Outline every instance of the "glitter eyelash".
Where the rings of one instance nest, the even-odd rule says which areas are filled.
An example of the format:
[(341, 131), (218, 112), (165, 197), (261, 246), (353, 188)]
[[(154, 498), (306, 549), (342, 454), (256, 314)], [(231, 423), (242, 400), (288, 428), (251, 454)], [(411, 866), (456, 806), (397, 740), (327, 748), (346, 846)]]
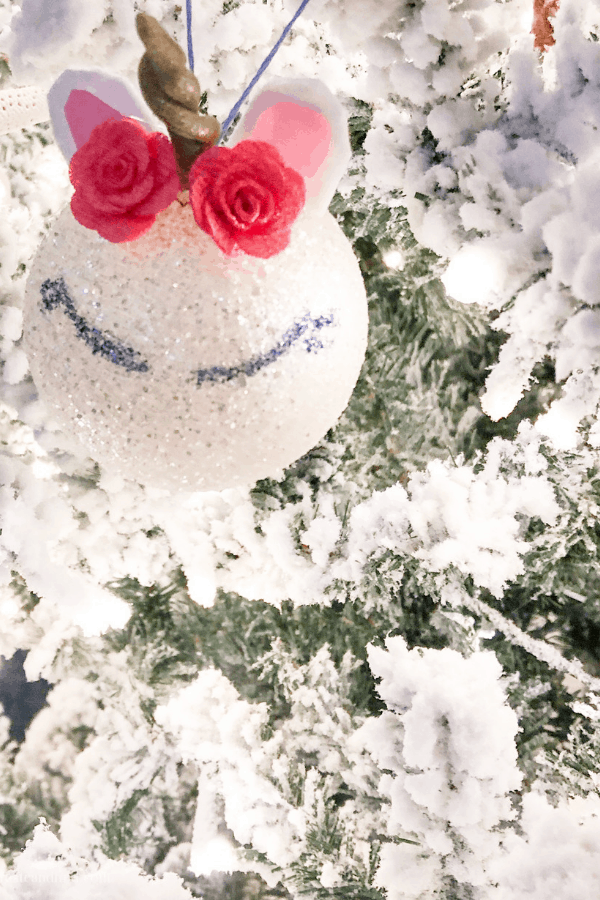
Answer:
[[(309, 314), (305, 314), (284, 333), (282, 340), (264, 354), (260, 354), (236, 366), (231, 367), (215, 366), (193, 372), (198, 386), (204, 383), (225, 383), (241, 376), (251, 377), (280, 358), (296, 345), (303, 342), (306, 353), (318, 352), (324, 345), (317, 334), (324, 328), (334, 324), (333, 314), (313, 318)], [(90, 325), (77, 311), (62, 277), (53, 281), (47, 278), (41, 286), (42, 307), (47, 311), (52, 311), (62, 305), (68, 318), (73, 322), (78, 337), (91, 347), (93, 354), (98, 354), (114, 364), (123, 367), (128, 371), (145, 372), (151, 371), (149, 365), (138, 352)]]
[(143, 360), (138, 352), (90, 325), (85, 320), (77, 311), (63, 279), (59, 278), (54, 281), (47, 279), (43, 282), (40, 289), (43, 309), (50, 311), (62, 305), (68, 318), (73, 322), (78, 337), (85, 341), (91, 349), (93, 355), (98, 354), (115, 364), (124, 368), (128, 371), (132, 371), (145, 373), (149, 371), (149, 364)]
[(292, 325), (285, 333), (282, 340), (266, 353), (258, 355), (247, 361), (230, 368), (215, 366), (208, 369), (200, 369), (197, 373), (197, 385), (207, 382), (225, 383), (243, 375), (250, 377), (278, 359), (303, 339), (306, 352), (315, 352), (323, 347), (322, 341), (314, 335), (324, 327), (334, 324), (334, 318), (332, 314), (313, 318), (308, 313)]

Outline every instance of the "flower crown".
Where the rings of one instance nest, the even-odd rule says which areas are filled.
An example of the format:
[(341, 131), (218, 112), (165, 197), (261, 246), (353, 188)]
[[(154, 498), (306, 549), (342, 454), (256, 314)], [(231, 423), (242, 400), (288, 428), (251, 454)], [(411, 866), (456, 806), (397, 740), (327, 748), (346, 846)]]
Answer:
[[(304, 180), (298, 172), (286, 166), (278, 150), (266, 141), (244, 140), (232, 148), (211, 147), (196, 159), (189, 173), (189, 199), (197, 225), (212, 238), (224, 254), (231, 256), (242, 253), (261, 258), (268, 258), (284, 250), (290, 242), (291, 226), (304, 206), (305, 198)], [(106, 120), (94, 128), (88, 141), (72, 156), (69, 175), (75, 191), (71, 201), (71, 209), (76, 221), (112, 242), (134, 241), (150, 229), (159, 213), (178, 199), (181, 187), (172, 144), (166, 136), (158, 132), (148, 133), (140, 123), (130, 118)]]
[[(75, 191), (70, 204), (73, 215), (81, 225), (97, 231), (104, 239), (115, 243), (135, 240), (151, 228), (158, 214), (182, 196), (180, 192), (189, 190), (189, 199), (196, 224), (213, 239), (224, 254), (231, 256), (242, 253), (266, 259), (284, 250), (290, 242), (291, 226), (304, 206), (306, 193), (303, 175), (286, 164), (276, 146), (261, 140), (244, 140), (230, 148), (214, 146), (219, 136), (219, 125), (213, 117), (199, 114), (200, 86), (186, 66), (184, 52), (152, 16), (139, 13), (135, 23), (146, 50), (139, 67), (139, 80), (144, 98), (155, 114), (165, 122), (170, 138), (159, 132), (149, 132), (140, 121), (116, 112), (93, 128), (88, 138), (71, 157), (69, 175)], [(83, 92), (73, 91), (69, 99), (76, 122), (82, 118)]]

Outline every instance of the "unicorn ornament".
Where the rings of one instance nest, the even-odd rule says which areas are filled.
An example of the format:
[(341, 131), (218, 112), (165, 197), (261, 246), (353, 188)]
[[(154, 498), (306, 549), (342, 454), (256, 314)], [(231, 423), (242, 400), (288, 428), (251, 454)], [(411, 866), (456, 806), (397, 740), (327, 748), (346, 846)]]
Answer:
[[(140, 13), (135, 21), (146, 50), (139, 67), (140, 95), (124, 81), (95, 70), (67, 70), (49, 90), (48, 104), (57, 142), (69, 162), (74, 195), (48, 234), (32, 264), (25, 293), (24, 346), (39, 395), (71, 445), (121, 476), (171, 491), (203, 491), (253, 485), (258, 479), (275, 476), (314, 446), (336, 422), (346, 406), (362, 366), (367, 339), (367, 305), (363, 281), (351, 247), (327, 207), (351, 156), (343, 107), (321, 83), (313, 80), (273, 81), (255, 97), (226, 146), (218, 146), (219, 125), (212, 117), (199, 114), (200, 88), (179, 47), (151, 16)], [(169, 135), (152, 130), (152, 113), (165, 124)]]

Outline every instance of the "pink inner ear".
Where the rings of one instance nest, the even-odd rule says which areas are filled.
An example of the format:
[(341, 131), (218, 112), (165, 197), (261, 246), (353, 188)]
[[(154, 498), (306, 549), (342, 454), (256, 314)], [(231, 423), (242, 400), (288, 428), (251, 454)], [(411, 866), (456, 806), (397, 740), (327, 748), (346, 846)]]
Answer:
[(331, 138), (331, 127), (326, 117), (316, 110), (306, 106), (301, 106), (297, 103), (281, 101), (275, 104), (264, 111), (257, 119), (250, 136), (252, 140), (263, 140), (272, 144), (279, 150), (286, 164), (305, 177), (311, 177), (315, 175), (327, 157), (330, 150)]
[(74, 88), (70, 93), (64, 107), (65, 116), (74, 141), (78, 149), (87, 142), (93, 129), (99, 124), (109, 119), (120, 120), (124, 118), (119, 111), (113, 108), (88, 91)]

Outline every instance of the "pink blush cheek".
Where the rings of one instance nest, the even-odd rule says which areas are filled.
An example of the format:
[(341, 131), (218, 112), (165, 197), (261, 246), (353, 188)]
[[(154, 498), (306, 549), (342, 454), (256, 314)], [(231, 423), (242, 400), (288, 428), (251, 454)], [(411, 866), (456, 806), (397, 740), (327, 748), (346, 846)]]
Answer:
[(252, 140), (263, 140), (275, 146), (283, 158), (286, 165), (294, 169), (306, 178), (314, 176), (328, 157), (332, 136), (330, 123), (321, 113), (313, 109), (290, 102), (279, 102), (265, 110), (258, 118), (250, 136)]
[(174, 201), (171, 205), (156, 216), (155, 222), (151, 229), (138, 240), (128, 245), (125, 249), (127, 255), (139, 261), (158, 256), (168, 250), (175, 243), (190, 249), (197, 243), (199, 229), (193, 218), (191, 206), (182, 207), (178, 201)]
[(196, 259), (199, 274), (204, 271), (221, 272), (224, 278), (228, 272), (237, 269), (244, 270), (245, 264), (243, 260), (237, 263), (221, 252), (214, 239), (200, 229), (194, 218), (192, 208), (189, 203), (183, 206), (177, 200), (157, 215), (154, 223), (150, 229), (137, 240), (121, 245), (123, 256), (135, 263), (160, 257), (169, 254), (169, 265), (172, 265), (173, 255), (192, 261)]

